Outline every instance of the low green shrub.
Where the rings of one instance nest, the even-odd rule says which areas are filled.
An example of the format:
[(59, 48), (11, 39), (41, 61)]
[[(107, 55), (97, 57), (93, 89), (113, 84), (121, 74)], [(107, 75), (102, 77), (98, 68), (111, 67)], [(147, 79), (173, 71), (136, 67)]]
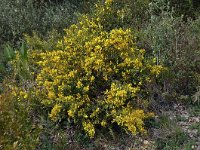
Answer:
[(19, 41), (22, 37), (24, 33), (26, 33), (30, 34), (33, 30), (38, 32), (44, 35), (47, 31), (52, 31), (50, 30), (54, 29), (60, 30), (68, 26), (74, 22), (75, 16), (74, 12), (77, 10), (74, 6), (67, 1), (63, 1), (62, 3), (53, 4), (49, 3), (43, 3), (39, 5), (39, 6), (35, 4), (35, 0), (20, 0), (16, 1), (8, 0), (3, 0), (1, 1), (0, 10), (0, 40), (1, 44), (4, 42), (9, 41), (13, 43), (15, 43)]
[[(157, 139), (156, 144), (156, 149), (159, 150), (161, 149), (166, 150), (172, 150), (170, 149), (178, 150), (183, 148), (183, 147), (185, 148), (186, 146), (190, 148), (192, 148), (192, 145), (188, 145), (189, 142), (193, 142), (191, 141), (189, 141), (188, 137), (189, 136), (180, 129), (178, 128), (176, 129), (172, 132), (162, 139)], [(194, 145), (194, 142), (193, 143)]]
[(46, 36), (44, 37), (38, 33), (34, 32), (33, 33), (32, 35), (24, 34), (24, 38), (26, 42), (29, 49), (33, 50), (37, 50), (39, 49), (44, 51), (47, 50), (52, 50), (56, 47), (58, 40), (62, 39), (62, 34), (60, 33), (56, 30), (51, 30), (53, 31), (48, 32)]
[(108, 30), (116, 28), (126, 28), (131, 27), (136, 30), (137, 30), (143, 27), (145, 22), (145, 21), (149, 19), (148, 11), (146, 11), (150, 2), (150, 0), (136, 0), (138, 1), (132, 0), (125, 1), (117, 0), (106, 0), (105, 2), (107, 6), (110, 5), (108, 6), (110, 7), (105, 7), (104, 3), (100, 2), (96, 4), (94, 9), (93, 12), (95, 12), (90, 14), (95, 18), (98, 18), (105, 30)]
[[(153, 53), (153, 56), (156, 57), (157, 64), (166, 65), (169, 69), (169, 73), (164, 75), (163, 74), (162, 84), (159, 90), (162, 90), (164, 95), (168, 95), (167, 99), (169, 99), (170, 95), (172, 96), (171, 99), (179, 98), (185, 99), (187, 102), (195, 92), (196, 94), (199, 84), (200, 84), (199, 79), (200, 75), (199, 68), (199, 60), (200, 56), (199, 49), (200, 48), (199, 41), (200, 34), (199, 29), (199, 19), (195, 20), (189, 20), (185, 22), (182, 17), (174, 17), (174, 12), (170, 10), (169, 6), (165, 5), (159, 1), (159, 3), (151, 3), (149, 11), (150, 9), (151, 18), (145, 28), (141, 29), (140, 37), (141, 41), (150, 47), (149, 50), (149, 54)], [(155, 12), (160, 11), (159, 15)]]
[(173, 6), (173, 8), (175, 11), (175, 15), (179, 17), (182, 15), (183, 15), (186, 20), (188, 18), (191, 17), (193, 18), (198, 17), (198, 13), (200, 8), (200, 2), (196, 0), (180, 0), (182, 1), (178, 0), (169, 0), (169, 3), (172, 8)]

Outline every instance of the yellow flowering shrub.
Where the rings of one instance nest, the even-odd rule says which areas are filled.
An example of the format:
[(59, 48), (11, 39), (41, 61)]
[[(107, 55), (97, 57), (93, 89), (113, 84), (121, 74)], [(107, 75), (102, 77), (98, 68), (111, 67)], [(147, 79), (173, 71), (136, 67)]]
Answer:
[[(22, 92), (22, 98), (27, 98), (31, 96), (37, 97), (43, 106), (52, 108), (50, 112), (49, 116), (53, 121), (57, 121), (57, 119), (67, 118), (75, 122), (73, 123), (81, 124), (86, 133), (91, 137), (94, 137), (96, 127), (99, 126), (106, 127), (115, 123), (134, 134), (145, 132), (144, 125), (144, 120), (152, 115), (152, 113), (147, 112), (141, 108), (138, 99), (143, 99), (142, 95), (145, 90), (145, 84), (152, 81), (150, 80), (156, 77), (162, 70), (162, 66), (156, 66), (152, 60), (145, 58), (145, 50), (137, 48), (134, 35), (130, 29), (115, 28), (109, 31), (104, 30), (104, 29), (99, 18), (91, 18), (86, 15), (82, 17), (78, 23), (65, 30), (66, 34), (57, 44), (56, 50), (46, 51), (29, 51), (29, 63), (37, 69), (34, 74), (35, 80), (35, 84), (32, 89), (31, 94), (27, 95)], [(106, 6), (109, 10), (109, 6), (112, 1), (106, 1)]]
[[(33, 118), (33, 110), (31, 105), (33, 105), (34, 104), (29, 101), (28, 89), (25, 90), (25, 87), (21, 88), (14, 82), (12, 78), (8, 78), (3, 81), (2, 88), (3, 86), (4, 90), (0, 95), (0, 134), (0, 143), (1, 147), (0, 149), (4, 149), (9, 150), (14, 149), (18, 150), (19, 149), (35, 149), (39, 143), (39, 138), (42, 130), (41, 129), (38, 123), (37, 124)], [(30, 116), (30, 112), (31, 110), (32, 114)]]

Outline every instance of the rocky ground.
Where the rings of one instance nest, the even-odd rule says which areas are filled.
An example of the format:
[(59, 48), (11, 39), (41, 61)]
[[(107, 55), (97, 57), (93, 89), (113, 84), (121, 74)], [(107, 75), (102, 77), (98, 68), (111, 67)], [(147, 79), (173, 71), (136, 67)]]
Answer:
[[(200, 107), (199, 105), (193, 106), (188, 106), (188, 107), (182, 104), (173, 104), (173, 106), (171, 106), (170, 110), (164, 111), (163, 111), (161, 116), (164, 116), (163, 118), (161, 117), (159, 123), (162, 125), (158, 128), (153, 129), (153, 133), (154, 141), (149, 143), (153, 143), (159, 142), (159, 140), (164, 143), (164, 145), (167, 147), (163, 147), (168, 150), (172, 149), (179, 150), (192, 150), (192, 149), (196, 150), (200, 150)], [(183, 140), (182, 141), (182, 142), (179, 141)]]
[[(134, 140), (134, 144), (129, 142), (129, 146), (128, 147), (124, 147), (123, 149), (128, 150), (178, 150), (200, 150), (200, 107), (199, 105), (193, 106), (186, 106), (182, 104), (173, 104), (170, 108), (169, 110), (163, 110), (159, 118), (156, 118), (155, 126), (151, 131), (150, 135), (151, 136), (138, 138)], [(113, 147), (109, 149), (117, 150), (121, 150), (120, 148)], [(104, 149), (108, 149), (110, 148), (106, 148)]]
[[(176, 104), (171, 105), (167, 110), (161, 110), (160, 114), (159, 114), (154, 121), (154, 118), (150, 124), (150, 129), (147, 135), (135, 136), (128, 134), (124, 134), (124, 132), (120, 132), (116, 133), (109, 131), (100, 135), (93, 141), (88, 142), (88, 145), (80, 145), (80, 141), (84, 142), (84, 137), (79, 137), (79, 142), (75, 140), (70, 142), (68, 146), (67, 148), (68, 150), (72, 149), (81, 150), (200, 150), (200, 105), (196, 105), (189, 106), (182, 104)], [(69, 140), (70, 141), (70, 137)]]

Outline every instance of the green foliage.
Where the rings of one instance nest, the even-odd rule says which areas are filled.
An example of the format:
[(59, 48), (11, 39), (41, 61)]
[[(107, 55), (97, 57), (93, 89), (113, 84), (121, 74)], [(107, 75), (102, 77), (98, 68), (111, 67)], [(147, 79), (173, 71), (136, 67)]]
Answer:
[[(158, 139), (157, 142), (157, 149), (169, 150), (173, 149), (174, 150), (178, 150), (185, 144), (188, 139), (188, 136), (182, 131), (180, 131), (182, 130), (178, 128), (173, 131), (175, 132), (172, 132), (169, 134), (163, 139)], [(191, 146), (190, 148), (192, 148)]]
[(124, 8), (122, 9), (122, 13), (124, 10), (124, 16), (125, 16), (123, 25), (126, 26), (126, 24), (125, 22), (129, 23), (134, 29), (138, 30), (145, 26), (146, 24), (146, 20), (147, 22), (149, 18), (149, 14), (147, 10), (148, 10), (151, 0), (126, 0), (118, 2), (119, 4), (120, 2), (123, 4), (124, 4)]
[[(172, 10), (174, 11), (174, 15), (175, 17), (179, 17), (183, 16), (183, 17), (185, 21), (189, 18), (193, 18), (194, 19), (198, 18), (199, 15), (200, 3), (198, 0), (153, 0), (152, 3), (155, 3), (163, 5), (160, 7), (165, 6), (169, 5), (167, 6), (169, 6), (169, 10), (172, 11)], [(157, 15), (159, 15), (159, 6), (156, 12)]]
[(77, 8), (81, 14), (84, 13), (82, 14), (88, 13), (92, 13), (92, 7), (94, 7), (94, 4), (98, 2), (100, 0), (67, 0), (76, 7), (77, 7)]
[[(96, 4), (92, 14), (93, 18), (98, 18), (105, 30), (108, 30), (116, 28), (132, 27), (135, 29), (141, 28), (142, 27), (144, 22), (148, 19), (148, 15), (146, 9), (147, 9), (150, 2), (150, 0), (136, 0), (138, 1), (132, 0), (117, 0), (109, 1), (106, 0), (105, 3), (100, 2)], [(106, 4), (106, 8), (105, 6)]]
[(196, 105), (191, 105), (190, 108), (190, 112), (191, 116), (199, 116), (200, 114), (200, 106), (195, 104)]
[(30, 78), (30, 69), (28, 63), (28, 51), (26, 43), (23, 40), (20, 47), (18, 51), (17, 51), (12, 47), (9, 44), (5, 46), (4, 54), (5, 60), (4, 60), (6, 63), (6, 60), (10, 62), (7, 63), (7, 69), (13, 70), (11, 72), (12, 73), (13, 71), (14, 75), (14, 78), (17, 79), (22, 80), (26, 80)]
[(36, 145), (38, 144), (39, 138), (40, 129), (34, 121), (31, 112), (30, 102), (17, 99), (14, 99), (14, 95), (10, 94), (11, 90), (10, 87), (14, 86), (8, 78), (3, 85), (4, 91), (0, 96), (0, 133), (1, 131), (0, 138), (0, 144), (2, 149), (9, 149), (7, 150), (16, 149), (35, 149)]
[(20, 0), (16, 1), (8, 0), (3, 0), (1, 1), (0, 10), (0, 41), (2, 42), (6, 41), (17, 42), (21, 38), (24, 33), (28, 33), (29, 34), (34, 30), (39, 32), (44, 35), (47, 31), (53, 30), (51, 29), (56, 29), (60, 30), (67, 26), (69, 26), (74, 20), (74, 11), (76, 10), (68, 1), (55, 5), (53, 5), (45, 3), (41, 4), (39, 8), (35, 3), (35, 0)]
[(158, 127), (159, 131), (156, 131), (158, 135), (157, 134), (155, 145), (157, 150), (163, 149), (164, 150), (171, 150), (171, 149), (175, 150), (184, 149), (189, 150), (193, 148), (191, 147), (195, 145), (195, 141), (189, 138), (189, 137), (182, 129), (182, 128), (177, 125), (177, 122), (172, 119), (168, 118), (170, 117), (166, 115), (161, 115), (156, 122), (158, 125)]
[(197, 87), (197, 92), (193, 94), (195, 95), (192, 96), (192, 99), (193, 103), (197, 103), (199, 106), (200, 102), (200, 87)]
[(173, 8), (175, 11), (175, 15), (181, 17), (179, 16), (184, 15), (184, 18), (187, 19), (189, 17), (193, 17), (193, 18), (197, 17), (200, 6), (200, 3), (196, 0), (169, 0), (169, 3), (172, 8), (173, 6)]
[[(199, 85), (200, 84), (198, 80), (199, 76), (199, 58), (200, 54), (199, 51), (200, 47), (199, 42), (200, 44), (199, 36), (200, 38), (199, 25), (199, 19), (192, 21), (185, 22), (181, 17), (174, 17), (174, 12), (169, 10), (171, 8), (160, 1), (155, 3), (151, 3), (150, 8), (151, 19), (150, 19), (148, 24), (145, 28), (141, 30), (141, 34), (140, 38), (144, 40), (144, 44), (145, 43), (150, 46), (150, 54), (153, 53), (153, 56), (156, 57), (157, 64), (163, 64), (169, 67), (169, 74), (165, 74), (163, 77), (163, 88), (164, 92), (170, 95), (174, 95), (173, 93), (178, 96), (184, 95), (191, 96), (196, 92)], [(157, 10), (160, 14), (156, 14)]]
[(200, 123), (199, 122), (192, 124), (190, 127), (190, 129), (197, 129), (197, 133), (199, 137), (200, 135)]
[(48, 32), (46, 36), (45, 37), (38, 33), (34, 32), (33, 33), (31, 36), (26, 34), (25, 33), (24, 38), (30, 50), (52, 50), (56, 47), (58, 40), (62, 39), (62, 37), (60, 33), (57, 32), (59, 31), (53, 30), (49, 32)]
[(13, 47), (9, 44), (7, 44), (4, 49), (4, 54), (5, 58), (9, 61), (13, 60), (15, 57), (15, 53)]

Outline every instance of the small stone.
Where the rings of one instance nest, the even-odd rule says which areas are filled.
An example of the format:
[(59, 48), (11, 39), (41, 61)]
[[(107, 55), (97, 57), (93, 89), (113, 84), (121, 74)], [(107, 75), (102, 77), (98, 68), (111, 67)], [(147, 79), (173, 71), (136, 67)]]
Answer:
[(194, 131), (193, 129), (191, 133), (196, 135), (198, 133), (198, 129), (194, 129)]
[(195, 147), (193, 144), (191, 148), (194, 149)]
[(199, 123), (200, 121), (200, 119), (197, 117), (194, 118), (195, 122)]
[(143, 142), (146, 146), (149, 142), (147, 140), (144, 140)]

